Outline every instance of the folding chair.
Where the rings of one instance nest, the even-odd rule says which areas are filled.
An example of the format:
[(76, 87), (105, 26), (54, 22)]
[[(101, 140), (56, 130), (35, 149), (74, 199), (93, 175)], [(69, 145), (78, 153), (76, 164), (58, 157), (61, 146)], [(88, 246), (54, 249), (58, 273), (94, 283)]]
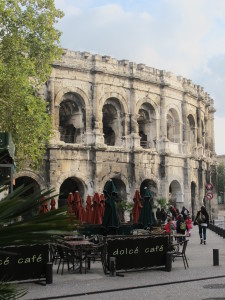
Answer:
[(188, 266), (189, 268), (188, 263), (186, 255), (186, 251), (188, 240), (183, 241), (175, 244), (170, 245), (173, 247), (172, 258), (173, 262), (176, 257), (180, 257), (184, 260), (183, 261), (184, 264), (185, 270)]

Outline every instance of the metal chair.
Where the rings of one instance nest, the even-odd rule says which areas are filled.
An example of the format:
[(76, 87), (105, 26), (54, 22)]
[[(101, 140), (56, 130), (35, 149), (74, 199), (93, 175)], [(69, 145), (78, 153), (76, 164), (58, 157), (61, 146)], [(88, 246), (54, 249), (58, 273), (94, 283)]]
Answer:
[[(64, 266), (65, 262), (67, 264), (68, 272), (71, 269), (75, 270), (74, 269), (74, 257), (72, 252), (68, 248), (63, 245), (59, 244), (57, 244), (57, 250), (59, 257), (59, 262), (57, 270), (57, 274), (59, 271), (59, 269), (62, 262), (61, 276), (63, 274)], [(70, 264), (72, 264), (72, 267), (70, 267)]]
[(85, 263), (85, 274), (87, 269), (90, 270), (91, 262), (101, 261), (102, 263), (102, 252), (104, 244), (105, 243), (99, 243), (92, 246), (88, 249), (86, 249), (87, 253), (86, 252)]
[(171, 245), (171, 248), (173, 248), (171, 254), (172, 252), (172, 260), (174, 261), (175, 258), (181, 257), (183, 260), (184, 265), (185, 269), (188, 267), (189, 267), (186, 255), (186, 252), (187, 244), (189, 240), (187, 240), (174, 244)]

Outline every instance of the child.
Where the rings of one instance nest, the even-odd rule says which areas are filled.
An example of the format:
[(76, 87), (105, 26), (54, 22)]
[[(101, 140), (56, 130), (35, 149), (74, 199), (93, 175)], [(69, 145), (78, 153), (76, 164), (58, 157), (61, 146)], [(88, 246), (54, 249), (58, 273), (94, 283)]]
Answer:
[(167, 222), (165, 226), (164, 227), (165, 232), (166, 230), (166, 234), (170, 234), (174, 231), (172, 230), (175, 230), (175, 226), (173, 221), (169, 218), (167, 218)]
[(187, 226), (187, 236), (189, 236), (190, 238), (191, 234), (192, 224), (192, 220), (190, 215), (189, 213), (185, 221)]

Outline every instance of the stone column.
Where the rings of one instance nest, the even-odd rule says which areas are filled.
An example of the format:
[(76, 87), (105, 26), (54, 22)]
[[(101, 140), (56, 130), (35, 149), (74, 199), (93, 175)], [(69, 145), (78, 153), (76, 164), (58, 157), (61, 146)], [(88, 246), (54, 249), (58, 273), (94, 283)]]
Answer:
[(187, 135), (187, 97), (188, 95), (186, 91), (183, 96), (182, 109), (182, 120), (183, 126), (182, 130), (183, 128), (182, 140), (185, 144), (186, 143), (188, 142)]
[(59, 124), (59, 110), (60, 108), (58, 104), (54, 106), (54, 120), (55, 136), (56, 140), (60, 140)]
[(202, 142), (202, 134), (201, 119), (201, 109), (199, 108), (197, 108), (197, 144), (201, 144)]
[(99, 85), (97, 81), (97, 78), (98, 74), (93, 74), (92, 87), (92, 94), (93, 118), (92, 122), (93, 126), (93, 130), (95, 138), (95, 144), (104, 144), (103, 128), (102, 121), (100, 118), (102, 114), (101, 110), (102, 110), (99, 105)]
[(160, 111), (160, 140), (165, 141), (163, 140), (167, 140), (167, 120), (166, 103), (166, 93), (165, 88), (163, 88), (161, 89), (160, 106), (161, 110)]

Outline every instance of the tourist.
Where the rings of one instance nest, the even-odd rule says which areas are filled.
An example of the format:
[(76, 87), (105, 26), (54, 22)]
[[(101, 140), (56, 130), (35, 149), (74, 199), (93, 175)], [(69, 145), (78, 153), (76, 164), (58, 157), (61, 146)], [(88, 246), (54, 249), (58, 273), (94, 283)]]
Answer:
[(171, 218), (168, 217), (167, 219), (167, 223), (165, 224), (164, 229), (167, 235), (168, 234), (172, 234), (174, 232), (172, 231), (176, 229), (176, 228), (173, 221), (172, 222)]
[(164, 224), (167, 218), (167, 214), (165, 210), (163, 209), (165, 208), (161, 208), (161, 220), (163, 224)]
[(205, 207), (203, 205), (200, 210), (197, 213), (196, 217), (194, 221), (194, 225), (198, 225), (199, 227), (200, 244), (202, 244), (206, 245), (206, 231), (209, 224), (209, 216), (207, 212)]
[(185, 221), (187, 217), (189, 213), (189, 212), (187, 208), (186, 209), (184, 205), (182, 208), (181, 215), (182, 213), (184, 219)]
[(159, 207), (158, 207), (156, 211), (156, 212), (157, 226), (161, 226), (161, 211)]
[(190, 215), (189, 213), (185, 221), (187, 226), (187, 236), (189, 236), (190, 238), (191, 234), (192, 224), (192, 220)]
[(178, 219), (176, 223), (176, 229), (177, 233), (181, 235), (181, 236), (177, 238), (178, 242), (181, 242), (185, 240), (185, 234), (187, 226), (184, 219), (182, 214), (179, 214)]

